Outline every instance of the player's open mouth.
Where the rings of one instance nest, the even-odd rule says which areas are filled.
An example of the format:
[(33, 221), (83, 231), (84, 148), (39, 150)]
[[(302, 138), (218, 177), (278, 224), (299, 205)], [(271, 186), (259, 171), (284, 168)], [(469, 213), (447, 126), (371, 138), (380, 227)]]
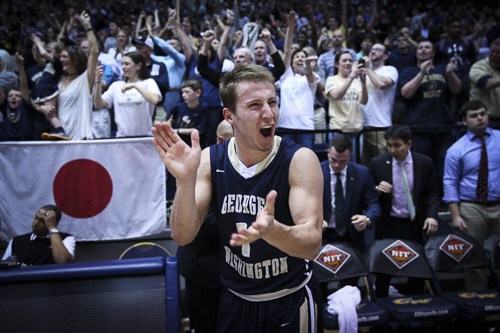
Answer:
[(273, 127), (271, 125), (268, 125), (261, 127), (260, 132), (263, 136), (267, 138), (273, 135)]

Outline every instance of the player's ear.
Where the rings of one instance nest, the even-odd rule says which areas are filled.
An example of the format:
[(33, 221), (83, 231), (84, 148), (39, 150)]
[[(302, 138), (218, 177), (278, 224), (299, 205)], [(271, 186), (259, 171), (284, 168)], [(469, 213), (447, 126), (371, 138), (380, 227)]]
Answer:
[(223, 110), (223, 114), (224, 118), (229, 124), (233, 125), (233, 121), (232, 117), (233, 115), (231, 111), (228, 108), (224, 108)]

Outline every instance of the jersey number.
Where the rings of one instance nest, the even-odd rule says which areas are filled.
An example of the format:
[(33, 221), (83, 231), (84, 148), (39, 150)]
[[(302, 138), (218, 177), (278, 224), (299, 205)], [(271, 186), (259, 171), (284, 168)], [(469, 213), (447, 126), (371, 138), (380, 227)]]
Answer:
[[(250, 244), (247, 243), (242, 245), (242, 255), (245, 257), (250, 257)], [(245, 229), (247, 228), (247, 224), (244, 222), (237, 222), (236, 225), (237, 230)]]

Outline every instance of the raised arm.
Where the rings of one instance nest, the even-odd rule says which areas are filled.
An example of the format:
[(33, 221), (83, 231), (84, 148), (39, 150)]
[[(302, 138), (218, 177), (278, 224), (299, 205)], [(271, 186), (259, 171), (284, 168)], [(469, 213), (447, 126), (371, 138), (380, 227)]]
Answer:
[(377, 23), (378, 19), (379, 19), (379, 15), (377, 3), (377, 0), (371, 0), (371, 11), (370, 20), (367, 24), (367, 29), (371, 31)]
[(23, 98), (25, 102), (30, 102), (30, 92), (28, 86), (28, 82), (26, 73), (24, 65), (24, 58), (17, 52), (16, 51), (15, 58), (18, 69), (20, 82), (20, 90)]
[(315, 154), (310, 149), (302, 148), (296, 152), (291, 162), (289, 174), (290, 190), (288, 199), (294, 226), (287, 226), (274, 219), (274, 204), (279, 193), (272, 191), (267, 195), (265, 208), (257, 215), (257, 219), (249, 228), (240, 230), (232, 236), (230, 243), (233, 246), (239, 246), (262, 238), (271, 245), (292, 256), (312, 260), (316, 257), (321, 247), (322, 231), (322, 206), (323, 184), (322, 173), (319, 162)]
[(341, 12), (341, 24), (344, 28), (346, 30), (342, 31), (346, 34), (349, 28), (348, 15), (348, 0), (341, 0), (341, 7), (342, 5)]
[(232, 25), (226, 25), (222, 22), (220, 18), (217, 18), (217, 21), (220, 27), (222, 28), (223, 32), (221, 36), (220, 41), (217, 52), (217, 55), (222, 64), (227, 55), (227, 50), (229, 43), (229, 33), (231, 29), (234, 18), (234, 14), (229, 10), (227, 10), (227, 14), (228, 20), (231, 24)]
[(174, 60), (176, 66), (185, 66), (185, 63), (186, 59), (183, 53), (182, 53), (178, 51), (168, 42), (157, 36), (152, 36), (153, 40), (155, 44), (159, 47)]
[(144, 21), (146, 17), (146, 13), (143, 9), (138, 17), (138, 19), (136, 24), (136, 28), (135, 35), (133, 36), (138, 36), (141, 32), (143, 28), (143, 19)]
[(185, 32), (181, 26), (177, 19), (172, 19), (171, 22), (175, 36), (178, 38), (181, 43), (183, 52), (186, 58), (186, 61), (190, 61), (189, 60), (195, 51), (196, 53), (196, 48), (192, 43), (189, 37)]
[(170, 221), (172, 233), (172, 238), (180, 245), (184, 245), (189, 243), (195, 238), (204, 219), (207, 213), (211, 199), (211, 182), (209, 148), (201, 152), (199, 141), (199, 135), (196, 129), (191, 135), (192, 147), (188, 146), (167, 123), (156, 123), (152, 130), (154, 136), (153, 143), (156, 149), (168, 170), (176, 179), (177, 187), (171, 214)]
[(89, 85), (89, 89), (91, 93), (94, 82), (95, 72), (97, 65), (98, 61), (99, 49), (97, 42), (96, 36), (92, 28), (90, 16), (86, 11), (83, 11), (80, 16), (78, 16), (79, 21), (83, 28), (86, 32), (87, 36), (90, 46), (90, 54), (88, 58), (87, 67), (87, 74)]
[(283, 59), (280, 54), (273, 41), (271, 31), (266, 28), (261, 31), (260, 39), (265, 43), (269, 50), (269, 53), (273, 61), (274, 67), (269, 68), (277, 82), (284, 73), (286, 69)]
[(159, 38), (163, 38), (163, 35), (169, 30), (173, 30), (173, 26), (174, 22), (176, 19), (176, 11), (169, 8), (169, 17), (163, 28), (158, 34)]
[(291, 56), (292, 58), (291, 51), (291, 47), (293, 40), (293, 39), (297, 25), (297, 17), (295, 12), (294, 11), (290, 11), (290, 12), (287, 16), (287, 25), (285, 41), (284, 45), (285, 55), (284, 62), (286, 70), (287, 69), (291, 66)]
[(209, 56), (204, 53), (203, 52), (203, 47), (200, 51), (198, 61), (198, 70), (201, 76), (211, 83), (213, 86), (218, 87), (221, 78), (223, 74), (221, 71), (216, 69), (209, 66), (208, 57)]
[[(64, 44), (63, 39), (65, 37), (67, 28), (69, 26), (69, 22), (65, 20), (61, 28), (57, 37), (57, 44), (60, 49), (62, 49), (64, 48)], [(72, 21), (73, 18), (69, 19)]]
[(160, 10), (156, 9), (154, 11), (154, 29), (155, 33), (159, 33), (160, 29), (161, 29), (161, 25), (159, 17), (159, 11)]
[(32, 41), (34, 42), (40, 54), (40, 56), (47, 60), (49, 62), (53, 62), (54, 60), (54, 58), (52, 56), (45, 48), (42, 41), (40, 39), (34, 32), (31, 36)]

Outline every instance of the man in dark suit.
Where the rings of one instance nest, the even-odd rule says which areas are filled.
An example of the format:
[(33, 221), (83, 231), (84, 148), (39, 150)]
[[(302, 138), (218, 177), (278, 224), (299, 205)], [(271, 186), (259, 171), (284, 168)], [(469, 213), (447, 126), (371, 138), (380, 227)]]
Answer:
[[(342, 134), (333, 136), (328, 153), (328, 160), (321, 163), (324, 178), (323, 209), (324, 228), (323, 235), (323, 243), (329, 243), (342, 241), (352, 244), (362, 253), (373, 237), (372, 226), (380, 214), (380, 208), (375, 190), (375, 185), (367, 167), (351, 162), (352, 152), (352, 140), (347, 136)], [(337, 182), (340, 178), (344, 197), (343, 207), (339, 206), (339, 202), (336, 193), (340, 193)], [(345, 219), (346, 225), (342, 226), (343, 222), (338, 219)]]
[[(342, 133), (332, 138), (328, 152), (328, 160), (321, 163), (324, 181), (323, 194), (323, 244), (329, 244), (339, 242), (345, 242), (351, 244), (361, 252), (374, 240), (373, 226), (380, 213), (380, 207), (378, 203), (376, 192), (374, 189), (375, 185), (367, 167), (351, 162), (352, 154), (352, 142), (350, 138)], [(328, 288), (329, 279), (320, 279), (320, 287), (325, 302), (330, 292)], [(347, 285), (357, 286), (358, 278), (349, 278), (341, 281), (339, 287)]]
[[(382, 211), (380, 219), (375, 229), (376, 239), (391, 238), (404, 239), (424, 244), (424, 233), (429, 236), (437, 231), (438, 224), (437, 219), (438, 215), (439, 199), (436, 186), (437, 182), (433, 161), (427, 156), (411, 152), (412, 140), (412, 134), (410, 128), (406, 125), (395, 125), (387, 130), (385, 136), (387, 143), (388, 153), (373, 158), (370, 165), (370, 171), (377, 186), (375, 188), (379, 194), (379, 200)], [(388, 280), (377, 278), (377, 296), (386, 296), (389, 284)]]

